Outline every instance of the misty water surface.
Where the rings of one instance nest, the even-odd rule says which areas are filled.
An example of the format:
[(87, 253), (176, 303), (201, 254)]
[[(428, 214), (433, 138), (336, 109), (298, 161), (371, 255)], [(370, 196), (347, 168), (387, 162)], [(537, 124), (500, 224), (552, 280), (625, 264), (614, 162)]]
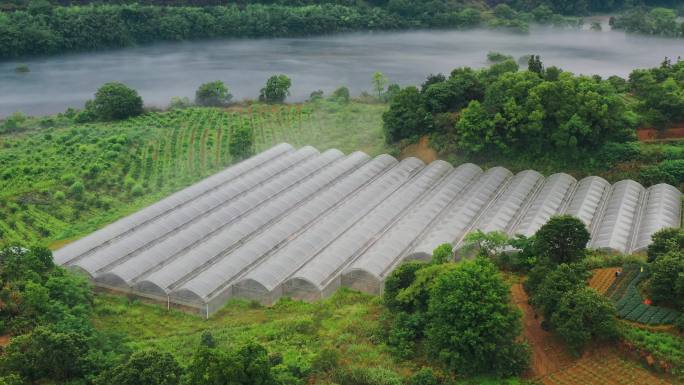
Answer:
[[(369, 89), (372, 72), (382, 71), (394, 82), (404, 85), (421, 83), (428, 73), (447, 72), (458, 66), (482, 67), (486, 65), (486, 52), (497, 51), (518, 57), (531, 53), (540, 54), (546, 66), (555, 65), (576, 73), (627, 76), (633, 68), (657, 66), (665, 56), (675, 58), (684, 54), (684, 40), (631, 35), (612, 31), (604, 32), (535, 28), (528, 35), (481, 30), (461, 31), (420, 31), (381, 33), (357, 33), (307, 38), (199, 41), (161, 44), (94, 53), (82, 53), (15, 61), (0, 62), (0, 117), (19, 110), (32, 115), (55, 113), (70, 107), (81, 108), (101, 84), (114, 80), (123, 82), (139, 90), (147, 105), (166, 106), (172, 96), (186, 96), (192, 98), (198, 85), (207, 81), (222, 80), (229, 86), (235, 99), (256, 98), (267, 77), (276, 73), (288, 74), (293, 80), (291, 101), (304, 101), (313, 90), (320, 89), (328, 92), (342, 85), (348, 86), (354, 95)], [(31, 68), (28, 74), (15, 74), (16, 65), (25, 63)]]

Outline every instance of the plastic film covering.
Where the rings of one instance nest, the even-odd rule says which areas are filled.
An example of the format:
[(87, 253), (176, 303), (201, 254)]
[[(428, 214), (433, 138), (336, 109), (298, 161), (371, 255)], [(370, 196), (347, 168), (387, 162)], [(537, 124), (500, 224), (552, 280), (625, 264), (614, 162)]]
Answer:
[[(241, 195), (230, 203), (193, 222), (171, 236), (166, 237), (145, 248), (140, 252), (103, 273), (96, 276), (95, 280), (113, 286), (130, 286), (134, 279), (146, 273), (151, 269), (175, 258), (178, 253), (196, 245), (220, 230), (292, 187), (302, 183), (306, 185), (311, 180), (310, 176), (343, 157), (342, 153), (337, 150), (329, 150), (319, 156), (308, 159), (266, 181), (258, 188), (248, 194)], [(292, 203), (284, 202), (287, 208)]]
[(526, 170), (515, 175), (511, 180), (507, 187), (497, 199), (493, 203), (481, 216), (477, 224), (471, 228), (480, 230), (486, 233), (496, 231), (507, 233), (527, 201), (533, 196), (536, 190), (544, 180), (544, 177), (536, 171)]
[(434, 226), (426, 233), (424, 237), (410, 253), (424, 258), (431, 255), (433, 250), (441, 244), (446, 243), (456, 244), (468, 231), (481, 212), (487, 208), (488, 204), (497, 196), (497, 192), (503, 187), (512, 175), (506, 168), (495, 167), (484, 173), (473, 186), (463, 193), (461, 197), (445, 212)]
[(453, 169), (451, 165), (442, 161), (434, 161), (408, 183), (394, 193), (365, 216), (346, 232), (336, 239), (316, 255), (284, 283), (282, 290), (284, 295), (294, 298), (311, 300), (332, 294), (334, 290), (340, 286), (339, 273), (358, 253), (403, 215), (418, 200), (431, 188)]
[(183, 302), (200, 303), (205, 303), (213, 292), (221, 292), (225, 296), (216, 298), (211, 304), (214, 308), (222, 305), (222, 299), (230, 297), (230, 284), (241, 274), (303, 230), (319, 217), (329, 211), (356, 191), (381, 176), (397, 163), (396, 159), (388, 155), (382, 155), (365, 164), (357, 170), (274, 223), (262, 229), (260, 233), (248, 241), (228, 253), (209, 266), (204, 266), (201, 271), (192, 273), (169, 288), (174, 290), (169, 294), (175, 300)]
[(370, 185), (361, 190), (342, 204), (320, 219), (305, 232), (301, 234), (271, 256), (267, 260), (249, 272), (238, 282), (233, 287), (234, 294), (240, 297), (253, 299), (268, 304), (273, 302), (281, 294), (275, 291), (287, 277), (298, 269), (317, 253), (338, 237), (404, 185), (410, 181), (416, 173), (424, 167), (423, 162), (415, 158), (406, 158), (397, 167)]
[[(131, 233), (121, 237), (84, 257), (70, 263), (84, 270), (93, 276), (100, 270), (112, 265), (123, 258), (129, 257), (144, 247), (149, 247), (157, 241), (181, 229), (201, 217), (230, 203), (236, 198), (258, 187), (271, 178), (308, 159), (318, 155), (318, 151), (311, 147), (305, 147), (299, 150), (262, 165), (252, 172), (235, 179), (233, 182), (220, 187), (180, 208), (147, 223)], [(186, 236), (197, 236), (187, 233)]]
[(576, 183), (576, 179), (569, 175), (562, 173), (552, 175), (546, 179), (541, 189), (526, 211), (519, 223), (513, 230), (509, 232), (510, 235), (521, 234), (528, 237), (531, 236), (553, 216), (560, 213), (569, 195)]
[(679, 228), (681, 221), (681, 195), (680, 191), (671, 185), (663, 184), (659, 184), (650, 187), (647, 191), (644, 213), (639, 224), (639, 230), (633, 248), (630, 252), (638, 252), (646, 250), (651, 241), (652, 235), (659, 230), (665, 228)]
[(355, 152), (345, 158), (333, 163), (314, 176), (295, 186), (269, 201), (220, 231), (205, 239), (200, 243), (184, 251), (164, 265), (157, 268), (149, 274), (143, 276), (140, 284), (136, 286), (138, 290), (151, 292), (148, 294), (166, 295), (167, 289), (190, 273), (208, 265), (247, 240), (268, 224), (295, 209), (330, 185), (367, 162), (370, 158), (362, 152)]
[(642, 200), (645, 194), (645, 189), (637, 182), (630, 180), (623, 180), (613, 185), (612, 191), (604, 209), (603, 216), (598, 226), (596, 234), (591, 243), (591, 248), (609, 250), (622, 253), (627, 252), (630, 248), (634, 232), (634, 225), (637, 220), (641, 206)]
[[(367, 292), (379, 293), (386, 274), (394, 266), (400, 262), (406, 251), (410, 248), (414, 241), (438, 216), (453, 201), (478, 177), (482, 174), (482, 169), (472, 164), (464, 164), (454, 170), (424, 199), (419, 202), (404, 216), (369, 247), (344, 271), (341, 277), (341, 284), (350, 287)], [(355, 280), (357, 276), (369, 277), (369, 280)]]
[(57, 264), (65, 264), (70, 261), (107, 244), (107, 242), (120, 236), (134, 231), (142, 225), (159, 217), (173, 210), (183, 206), (203, 195), (208, 193), (219, 187), (231, 182), (236, 178), (266, 163), (294, 150), (291, 145), (283, 143), (221, 171), (171, 195), (133, 214), (123, 218), (87, 236), (65, 246), (54, 252), (54, 259)]
[(596, 226), (598, 214), (601, 208), (602, 204), (610, 193), (611, 189), (611, 184), (601, 177), (591, 176), (583, 179), (578, 182), (577, 187), (565, 211), (565, 214), (574, 216), (580, 219), (587, 227), (590, 233)]

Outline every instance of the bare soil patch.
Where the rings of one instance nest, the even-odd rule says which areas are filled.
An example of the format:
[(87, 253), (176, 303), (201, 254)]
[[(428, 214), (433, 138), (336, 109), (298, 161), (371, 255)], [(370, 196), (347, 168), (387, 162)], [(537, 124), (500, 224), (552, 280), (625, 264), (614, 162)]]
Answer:
[(425, 163), (428, 164), (437, 159), (437, 155), (436, 151), (429, 146), (429, 139), (427, 136), (423, 136), (419, 141), (420, 142), (407, 146), (402, 152), (400, 158), (403, 159), (409, 157), (415, 157), (421, 160)]
[(4, 347), (8, 345), (10, 342), (10, 336), (8, 335), (4, 335), (0, 336), (0, 347)]
[(589, 286), (593, 288), (598, 292), (603, 295), (607, 292), (608, 289), (614, 281), (616, 277), (616, 272), (622, 269), (614, 267), (612, 268), (607, 268), (597, 269), (592, 272), (593, 274), (589, 282)]

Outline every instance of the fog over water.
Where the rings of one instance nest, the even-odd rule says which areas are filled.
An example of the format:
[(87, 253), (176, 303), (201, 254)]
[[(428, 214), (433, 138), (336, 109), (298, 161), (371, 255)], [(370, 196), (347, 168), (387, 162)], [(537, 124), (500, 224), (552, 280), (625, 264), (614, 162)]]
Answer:
[[(481, 30), (459, 31), (421, 31), (378, 33), (356, 33), (307, 38), (196, 41), (179, 43), (167, 43), (101, 52), (72, 54), (15, 61), (0, 62), (0, 118), (18, 110), (33, 115), (49, 114), (63, 111), (68, 107), (81, 108), (101, 84), (114, 80), (123, 82), (139, 90), (147, 105), (166, 106), (172, 96), (186, 96), (192, 99), (199, 83), (221, 79), (229, 86), (235, 99), (256, 98), (267, 77), (277, 73), (287, 74), (293, 81), (291, 101), (304, 101), (313, 90), (320, 89), (329, 92), (341, 85), (349, 86), (354, 96), (369, 88), (372, 73), (380, 70), (392, 81), (404, 85), (421, 83), (427, 74), (442, 72), (448, 74), (453, 68), (461, 66), (481, 67), (487, 65), (486, 54), (491, 50), (519, 57), (531, 53), (541, 54), (545, 66), (555, 65), (575, 73), (626, 76), (635, 68), (658, 66), (665, 56), (676, 58), (684, 55), (684, 40), (631, 35), (620, 32), (533, 28), (528, 35)], [(31, 71), (27, 74), (14, 73), (18, 64), (27, 64)]]

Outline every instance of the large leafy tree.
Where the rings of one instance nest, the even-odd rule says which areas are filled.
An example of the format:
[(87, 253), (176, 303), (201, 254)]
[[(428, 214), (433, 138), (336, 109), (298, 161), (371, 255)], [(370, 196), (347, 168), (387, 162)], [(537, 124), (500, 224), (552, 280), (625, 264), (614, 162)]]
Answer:
[(681, 306), (684, 305), (684, 251), (678, 250), (658, 257), (651, 265), (651, 278), (649, 284), (650, 291), (653, 299), (661, 303), (677, 305)]
[(390, 104), (389, 110), (383, 114), (383, 126), (385, 134), (385, 138), (388, 143), (392, 143), (405, 138), (420, 136), (428, 132), (432, 126), (432, 121), (430, 115), (424, 106), (424, 98), (416, 87), (410, 86), (400, 90), (394, 97)]
[(555, 264), (566, 263), (571, 263), (579, 261), (585, 256), (586, 248), (590, 235), (583, 222), (574, 216), (564, 215), (553, 217), (537, 231), (535, 238), (535, 248), (539, 256)]
[(431, 288), (428, 311), (427, 339), (430, 351), (451, 369), (465, 375), (478, 373), (493, 372), (503, 376), (518, 374), (526, 368), (529, 356), (526, 346), (516, 341), (521, 330), (520, 313), (510, 302), (509, 288), (494, 265), (483, 257), (473, 261), (466, 261), (459, 264), (455, 268), (438, 275)]
[(530, 301), (535, 308), (541, 311), (546, 320), (550, 320), (552, 315), (556, 312), (560, 300), (563, 295), (568, 292), (584, 286), (591, 275), (584, 266), (577, 264), (570, 265), (566, 264), (562, 264), (553, 270), (545, 270), (545, 274), (543, 279), (539, 285), (533, 292)]
[(618, 335), (617, 329), (616, 310), (614, 304), (608, 299), (589, 287), (583, 287), (567, 292), (560, 298), (557, 310), (551, 318), (551, 322), (556, 332), (573, 352), (578, 352), (590, 341), (598, 339), (612, 339)]
[(652, 243), (648, 246), (647, 253), (649, 262), (654, 262), (658, 258), (671, 252), (684, 251), (684, 230), (675, 228), (666, 228), (658, 231), (652, 235)]
[(105, 84), (99, 88), (92, 103), (92, 109), (96, 117), (102, 120), (118, 120), (127, 118), (133, 116), (140, 115), (143, 111), (143, 101), (136, 91), (122, 83), (116, 82), (111, 82)]

